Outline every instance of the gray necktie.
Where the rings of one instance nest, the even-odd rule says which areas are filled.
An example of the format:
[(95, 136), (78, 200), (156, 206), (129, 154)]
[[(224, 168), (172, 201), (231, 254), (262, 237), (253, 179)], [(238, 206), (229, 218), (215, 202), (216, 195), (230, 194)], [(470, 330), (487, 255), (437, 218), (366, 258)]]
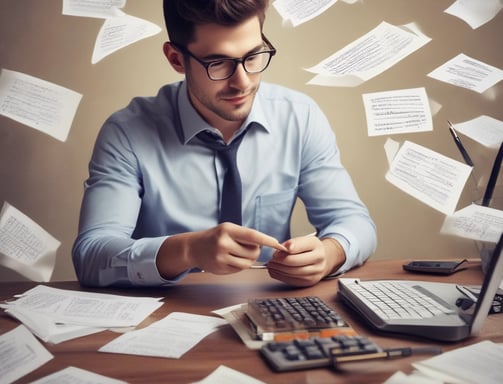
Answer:
[(211, 148), (215, 150), (226, 167), (222, 191), (222, 199), (219, 218), (219, 223), (226, 222), (230, 222), (241, 225), (242, 223), (241, 201), (242, 197), (242, 190), (241, 181), (236, 161), (238, 148), (246, 132), (246, 131), (236, 138), (228, 145), (225, 144), (218, 140), (217, 137), (207, 132), (200, 132), (197, 136)]

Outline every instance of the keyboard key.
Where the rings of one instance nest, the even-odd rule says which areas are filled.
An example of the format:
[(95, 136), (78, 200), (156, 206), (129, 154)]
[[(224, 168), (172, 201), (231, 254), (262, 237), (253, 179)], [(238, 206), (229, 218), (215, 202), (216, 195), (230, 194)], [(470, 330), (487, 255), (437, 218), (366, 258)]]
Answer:
[(275, 371), (288, 371), (313, 368), (328, 367), (332, 365), (332, 361), (342, 356), (349, 356), (370, 355), (382, 351), (382, 349), (368, 338), (360, 335), (338, 335), (330, 337), (314, 337), (303, 340), (292, 340), (288, 342), (272, 342), (268, 343), (261, 348), (260, 352), (263, 357)]
[(249, 300), (246, 313), (257, 339), (268, 341), (283, 341), (295, 339), (305, 339), (314, 336), (320, 336), (327, 337), (341, 333), (354, 334), (354, 331), (334, 309), (330, 307), (318, 297), (296, 297), (253, 299)]
[(419, 290), (397, 281), (363, 281), (350, 283), (355, 294), (370, 308), (383, 319), (419, 319), (432, 317), (437, 314), (446, 313), (454, 313), (453, 309), (446, 307), (436, 300)]

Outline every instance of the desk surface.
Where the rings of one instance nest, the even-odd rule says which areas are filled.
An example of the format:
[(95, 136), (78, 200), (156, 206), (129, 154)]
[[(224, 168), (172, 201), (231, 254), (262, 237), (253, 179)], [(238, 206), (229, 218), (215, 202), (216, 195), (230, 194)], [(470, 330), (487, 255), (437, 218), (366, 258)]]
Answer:
[[(189, 383), (203, 379), (221, 364), (240, 371), (267, 383), (357, 383), (376, 383), (383, 382), (398, 370), (410, 373), (412, 361), (423, 360), (425, 356), (418, 356), (392, 360), (385, 360), (347, 365), (343, 371), (335, 372), (328, 369), (318, 369), (296, 372), (274, 373), (261, 358), (258, 352), (247, 348), (230, 326), (224, 326), (204, 339), (179, 359), (168, 359), (103, 353), (97, 352), (100, 347), (117, 337), (116, 333), (107, 331), (54, 345), (48, 344), (44, 346), (56, 357), (43, 366), (21, 379), (17, 383), (27, 383), (69, 366), (74, 366), (131, 383)], [(165, 304), (144, 321), (143, 326), (160, 319), (175, 311), (207, 315), (213, 310), (244, 302), (250, 297), (291, 296), (317, 295), (338, 310), (358, 333), (369, 336), (383, 347), (440, 345), (445, 351), (487, 339), (503, 343), (503, 315), (492, 315), (488, 317), (480, 336), (457, 343), (442, 344), (420, 339), (391, 337), (375, 334), (351, 312), (336, 299), (337, 280), (324, 281), (313, 287), (305, 288), (290, 288), (270, 278), (264, 269), (252, 269), (232, 275), (218, 276), (205, 273), (190, 274), (179, 286), (162, 289), (102, 289), (98, 292), (138, 296), (165, 297)], [(363, 266), (347, 273), (346, 277), (423, 280), (470, 284), (480, 284), (483, 277), (479, 262), (471, 263), (467, 269), (450, 276), (418, 275), (404, 272), (401, 266), (406, 260), (386, 260), (382, 261), (370, 261)], [(32, 287), (35, 283), (0, 283), (0, 300), (5, 300)], [(19, 326), (18, 321), (0, 311), (0, 334)], [(83, 290), (77, 282), (60, 282), (49, 284), (58, 288)]]

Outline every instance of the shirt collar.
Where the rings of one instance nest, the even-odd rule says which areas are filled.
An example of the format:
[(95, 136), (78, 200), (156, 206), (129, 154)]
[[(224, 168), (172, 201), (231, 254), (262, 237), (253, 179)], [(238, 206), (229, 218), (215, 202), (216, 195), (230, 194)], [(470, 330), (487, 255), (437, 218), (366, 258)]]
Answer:
[[(199, 114), (192, 105), (188, 96), (186, 81), (183, 81), (178, 90), (178, 107), (179, 119), (183, 135), (183, 143), (186, 144), (196, 136), (200, 132), (208, 130), (214, 132), (216, 131), (214, 127), (210, 126)], [(250, 113), (236, 134), (238, 134), (244, 130), (255, 126), (263, 129), (268, 132), (270, 131), (260, 98), (260, 89), (256, 96)]]

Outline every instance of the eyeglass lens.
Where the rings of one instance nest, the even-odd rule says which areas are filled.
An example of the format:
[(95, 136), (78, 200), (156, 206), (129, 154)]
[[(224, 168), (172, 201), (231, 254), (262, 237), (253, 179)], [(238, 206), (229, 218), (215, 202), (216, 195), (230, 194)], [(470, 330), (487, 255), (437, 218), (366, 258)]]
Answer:
[[(239, 61), (235, 59), (223, 59), (218, 61), (212, 62), (207, 67), (208, 74), (210, 78), (216, 80), (229, 78), (235, 71)], [(250, 54), (241, 61), (247, 73), (259, 73), (266, 69), (269, 63), (271, 56), (271, 52), (267, 51)]]

